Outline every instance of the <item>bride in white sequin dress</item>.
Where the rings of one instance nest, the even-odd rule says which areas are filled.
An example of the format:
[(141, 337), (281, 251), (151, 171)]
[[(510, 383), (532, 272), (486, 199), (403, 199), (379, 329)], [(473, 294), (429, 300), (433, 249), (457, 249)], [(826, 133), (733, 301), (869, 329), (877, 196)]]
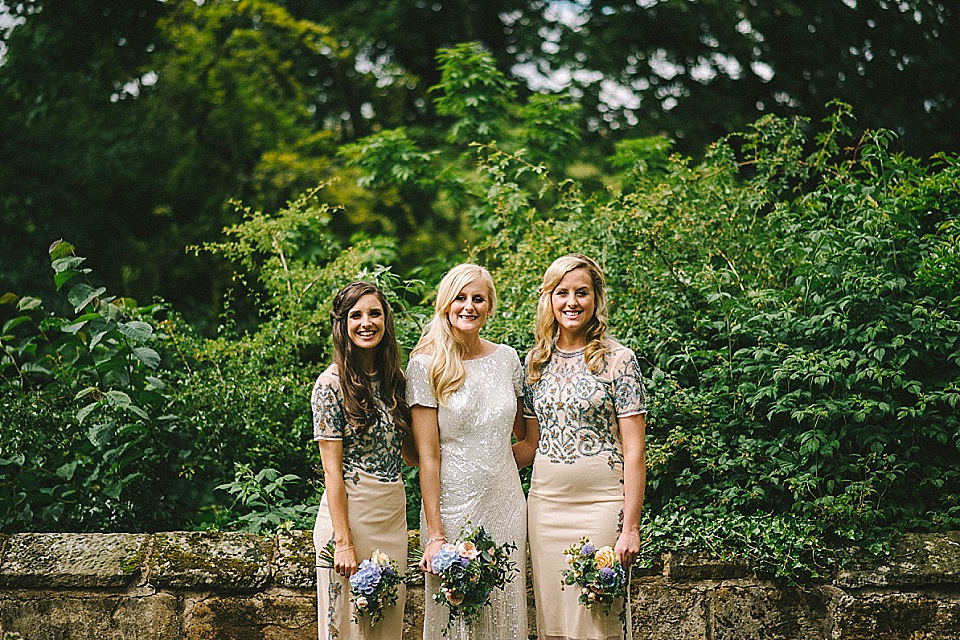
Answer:
[[(496, 295), (490, 273), (478, 265), (462, 264), (449, 271), (439, 284), (434, 316), (414, 350), (407, 369), (407, 400), (412, 412), (414, 436), (419, 456), (422, 498), (421, 533), (424, 555), (420, 566), (426, 573), (423, 639), (488, 640), (515, 640), (527, 638), (525, 573), (526, 507), (510, 442), (511, 431), (522, 429), (522, 369), (515, 349), (479, 338), (479, 331), (495, 308)], [(511, 543), (517, 546), (511, 557), (519, 569), (503, 590), (495, 589), (480, 619), (468, 625), (459, 619), (447, 633), (448, 609), (432, 600), (439, 587), (439, 578), (431, 572), (430, 562), (445, 541), (452, 541), (467, 527), (468, 531), (481, 525), (498, 544)]]

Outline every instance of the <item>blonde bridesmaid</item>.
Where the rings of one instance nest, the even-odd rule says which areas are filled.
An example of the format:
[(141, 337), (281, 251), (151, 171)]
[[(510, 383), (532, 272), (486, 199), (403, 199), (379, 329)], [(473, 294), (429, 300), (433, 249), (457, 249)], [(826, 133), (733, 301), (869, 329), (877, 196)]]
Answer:
[(622, 640), (631, 638), (630, 606), (627, 597), (616, 603), (608, 615), (597, 607), (587, 608), (578, 603), (579, 589), (561, 589), (561, 573), (565, 567), (564, 551), (586, 535), (597, 548), (606, 545), (613, 547), (622, 566), (629, 567), (636, 559), (640, 547), (639, 524), (645, 485), (645, 391), (634, 352), (607, 336), (605, 277), (596, 263), (584, 255), (572, 254), (556, 259), (545, 272), (539, 294), (534, 346), (526, 357), (525, 438), (515, 446), (519, 464), (534, 464), (528, 500), (528, 527), (539, 640)]

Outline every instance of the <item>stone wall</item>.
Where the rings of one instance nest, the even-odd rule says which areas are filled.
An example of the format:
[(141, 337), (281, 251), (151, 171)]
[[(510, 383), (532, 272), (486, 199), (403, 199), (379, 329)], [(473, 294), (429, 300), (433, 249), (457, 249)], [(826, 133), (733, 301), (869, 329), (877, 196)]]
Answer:
[[(273, 640), (304, 640), (316, 638), (314, 554), (310, 532), (294, 532), (268, 537), (237, 533), (170, 532), (153, 534), (20, 534), (0, 537), (0, 638), (32, 640)], [(907, 640), (960, 639), (960, 532), (942, 535), (907, 535), (898, 542), (892, 558), (839, 571), (833, 581), (797, 588), (756, 577), (748, 564), (718, 562), (708, 557), (678, 553), (664, 555), (652, 570), (636, 573), (632, 588), (634, 639), (639, 640)], [(404, 638), (419, 638), (422, 584), (410, 588)]]

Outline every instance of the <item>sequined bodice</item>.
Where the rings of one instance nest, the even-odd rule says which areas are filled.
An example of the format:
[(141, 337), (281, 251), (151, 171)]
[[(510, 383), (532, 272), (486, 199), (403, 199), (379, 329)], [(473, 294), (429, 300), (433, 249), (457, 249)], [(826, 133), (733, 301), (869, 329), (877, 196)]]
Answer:
[(449, 397), (446, 406), (439, 406), (430, 390), (427, 372), (430, 360), (425, 355), (413, 356), (408, 367), (408, 403), (437, 407), (441, 453), (441, 512), (453, 515), (480, 510), (477, 503), (485, 499), (496, 499), (497, 489), (490, 483), (503, 482), (517, 474), (510, 443), (510, 437), (517, 408), (517, 397), (522, 393), (521, 368), (515, 349), (500, 344), (495, 352), (487, 356), (464, 362), (466, 375), (463, 385)]
[[(446, 535), (451, 538), (482, 525), (498, 544), (509, 541), (518, 546), (510, 556), (519, 568), (525, 566), (526, 532), (526, 505), (511, 447), (511, 433), (517, 411), (517, 399), (522, 393), (521, 366), (516, 351), (507, 345), (499, 345), (491, 355), (464, 362), (467, 375), (462, 386), (448, 398), (446, 406), (439, 406), (431, 391), (427, 375), (429, 356), (418, 355), (411, 358), (406, 375), (408, 404), (437, 407), (440, 442), (440, 511)], [(502, 590), (495, 590), (482, 618), (472, 625), (457, 624), (447, 633), (441, 632), (447, 620), (444, 608), (434, 603), (431, 594), (439, 588), (435, 576), (426, 577), (427, 596), (424, 606), (424, 638), (432, 640), (513, 640), (526, 637), (525, 577), (518, 575)], [(421, 512), (421, 532), (426, 531), (426, 522)]]

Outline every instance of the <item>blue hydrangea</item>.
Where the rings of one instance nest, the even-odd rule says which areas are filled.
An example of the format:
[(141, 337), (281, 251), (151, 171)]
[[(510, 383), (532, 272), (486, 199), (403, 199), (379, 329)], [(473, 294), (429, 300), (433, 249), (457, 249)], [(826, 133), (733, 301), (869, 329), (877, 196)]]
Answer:
[(439, 572), (445, 571), (457, 559), (458, 555), (455, 550), (446, 550), (442, 549), (432, 558), (432, 564), (434, 571)]
[(368, 595), (372, 594), (376, 589), (381, 579), (381, 568), (375, 563), (368, 559), (362, 562), (357, 572), (350, 577), (350, 583), (353, 591)]
[(605, 568), (600, 569), (599, 574), (600, 580), (605, 584), (613, 584), (616, 579), (616, 572), (611, 568)]
[(595, 548), (592, 543), (587, 542), (581, 549), (581, 556), (589, 556), (595, 553)]

